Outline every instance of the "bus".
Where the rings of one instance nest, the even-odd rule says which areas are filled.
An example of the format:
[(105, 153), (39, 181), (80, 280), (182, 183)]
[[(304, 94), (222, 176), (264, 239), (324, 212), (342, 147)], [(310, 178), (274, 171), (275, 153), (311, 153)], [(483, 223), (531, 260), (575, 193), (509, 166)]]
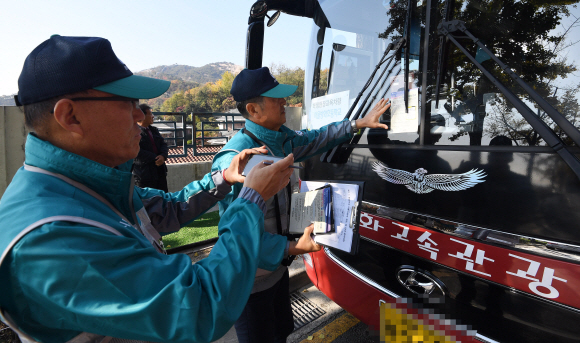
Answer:
[(246, 68), (261, 68), (264, 30), (281, 14), (266, 15), (270, 10), (313, 19), (310, 40), (300, 45), (309, 50), (305, 74), (301, 129), (315, 129), (333, 121), (360, 118), (381, 98), (390, 98), (392, 106), (380, 119), (390, 130), (368, 129), (359, 132), (352, 140), (318, 157), (303, 162), (302, 180), (337, 180), (365, 182), (358, 223), (360, 239), (356, 254), (328, 247), (305, 256), (306, 271), (313, 284), (339, 305), (382, 334), (396, 322), (397, 313), (405, 313), (414, 318), (439, 318), (441, 325), (452, 323), (467, 337), (483, 342), (578, 342), (580, 336), (580, 240), (580, 86), (578, 59), (580, 55), (580, 11), (575, 0), (266, 0), (252, 5), (247, 33)]

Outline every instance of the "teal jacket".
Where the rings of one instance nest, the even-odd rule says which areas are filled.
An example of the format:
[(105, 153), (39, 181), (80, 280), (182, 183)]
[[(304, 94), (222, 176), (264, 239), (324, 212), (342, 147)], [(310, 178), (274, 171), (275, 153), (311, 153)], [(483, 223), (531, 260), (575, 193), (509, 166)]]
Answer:
[[(317, 130), (307, 130), (295, 131), (283, 126), (276, 132), (263, 127), (249, 120), (245, 120), (245, 130), (248, 130), (269, 147), (269, 155), (284, 157), (293, 152), (295, 162), (300, 162), (329, 150), (338, 145), (345, 142), (353, 137), (353, 132), (349, 120), (345, 120), (329, 124)], [(261, 250), (259, 268), (271, 271), (278, 267), (285, 250), (287, 241), (286, 237), (273, 234), (277, 232), (275, 224), (275, 212), (273, 208), (273, 197), (267, 203), (267, 211), (265, 228), (266, 232), (262, 237)], [(261, 146), (261, 144), (255, 141), (248, 135), (240, 131), (234, 136), (214, 158), (212, 168), (212, 172), (226, 168), (238, 151)], [(220, 214), (224, 213), (234, 202), (238, 197), (242, 188), (242, 184), (237, 184), (232, 187), (232, 191), (219, 202)], [(284, 208), (287, 203), (284, 198), (280, 196), (280, 207)], [(282, 209), (281, 213), (285, 215), (287, 211)], [(287, 225), (283, 217), (283, 226)], [(284, 189), (278, 194), (283, 195)]]
[[(30, 134), (26, 143), (26, 165), (19, 170), (0, 201), (0, 253), (4, 252), (0, 267), (0, 309), (25, 333), (40, 342), (65, 342), (83, 332), (120, 338), (160, 342), (209, 342), (224, 335), (240, 315), (252, 288), (263, 230), (264, 202), (257, 192), (244, 187), (241, 195), (222, 216), (219, 225), (220, 238), (207, 258), (193, 265), (189, 257), (183, 254), (166, 255), (157, 251), (139, 230), (143, 226), (145, 217), (135, 214), (144, 209), (148, 212), (151, 225), (165, 234), (191, 222), (230, 192), (231, 187), (224, 182), (220, 172), (206, 175), (202, 180), (193, 182), (179, 192), (171, 193), (134, 187), (130, 171), (131, 161), (116, 168), (111, 168), (60, 149)], [(31, 225), (39, 226), (18, 240), (18, 234)], [(46, 217), (53, 217), (43, 225), (37, 225)], [(13, 240), (18, 242), (11, 249), (6, 249)]]

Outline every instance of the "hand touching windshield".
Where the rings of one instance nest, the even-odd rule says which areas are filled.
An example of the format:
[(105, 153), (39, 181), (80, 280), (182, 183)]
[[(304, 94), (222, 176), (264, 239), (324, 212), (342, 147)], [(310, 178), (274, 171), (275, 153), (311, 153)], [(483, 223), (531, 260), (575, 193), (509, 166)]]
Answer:
[(381, 99), (369, 113), (368, 113), (362, 118), (356, 120), (356, 124), (357, 128), (379, 128), (388, 129), (388, 126), (379, 122), (381, 116), (385, 111), (391, 107), (391, 102), (387, 99)]

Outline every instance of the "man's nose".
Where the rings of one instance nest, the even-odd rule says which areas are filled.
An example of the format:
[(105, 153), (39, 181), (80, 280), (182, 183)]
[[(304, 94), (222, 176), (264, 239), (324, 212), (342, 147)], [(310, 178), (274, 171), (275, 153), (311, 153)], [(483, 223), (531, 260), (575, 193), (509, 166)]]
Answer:
[(280, 103), (281, 101), (281, 105), (286, 105), (287, 102), (286, 102), (285, 98), (281, 98), (281, 99)]

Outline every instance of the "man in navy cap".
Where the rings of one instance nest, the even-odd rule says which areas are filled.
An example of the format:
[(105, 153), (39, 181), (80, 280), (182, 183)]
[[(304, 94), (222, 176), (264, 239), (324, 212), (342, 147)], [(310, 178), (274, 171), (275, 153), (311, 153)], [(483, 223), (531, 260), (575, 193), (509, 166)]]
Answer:
[[(293, 154), (295, 161), (299, 162), (326, 151), (350, 139), (360, 128), (389, 128), (379, 122), (379, 118), (391, 105), (382, 98), (371, 111), (363, 118), (350, 122), (346, 120), (330, 124), (317, 130), (292, 131), (285, 126), (285, 98), (296, 92), (297, 86), (281, 84), (274, 78), (266, 66), (255, 70), (244, 69), (233, 81), (231, 93), (237, 102), (237, 108), (246, 119), (245, 128), (235, 135), (214, 158), (212, 170), (221, 170), (230, 163), (239, 150), (266, 146), (269, 155), (283, 157)], [(305, 229), (304, 233), (298, 241), (289, 241), (282, 234), (288, 232), (290, 185), (280, 191), (266, 203), (265, 231), (273, 235), (263, 237), (261, 249), (285, 258), (282, 264), (277, 265), (267, 264), (268, 268), (258, 268), (251, 296), (242, 314), (235, 325), (239, 343), (285, 342), (287, 337), (293, 330), (293, 322), (289, 294), (289, 279), (287, 266), (293, 261), (291, 256), (321, 250), (320, 246), (311, 239), (312, 225)], [(242, 187), (234, 185), (233, 189), (220, 203), (220, 213), (225, 213), (239, 196)], [(261, 260), (262, 267), (267, 265)]]
[[(17, 332), (23, 342), (122, 342), (129, 341), (182, 342), (212, 341), (226, 333), (240, 314), (250, 294), (259, 259), (280, 263), (275, 254), (260, 253), (266, 201), (288, 183), (293, 160), (291, 155), (279, 165), (255, 167), (244, 180), (240, 173), (251, 154), (267, 152), (262, 149), (244, 150), (225, 167), (187, 185), (182, 191), (171, 193), (134, 187), (130, 167), (139, 150), (140, 130), (138, 123), (145, 117), (138, 105), (139, 99), (156, 97), (168, 90), (169, 82), (134, 75), (115, 55), (109, 42), (103, 38), (53, 36), (38, 46), (26, 59), (19, 81), (18, 105), (23, 106), (27, 126), (33, 130), (26, 142), (25, 165), (16, 174), (0, 201), (0, 318)], [(222, 216), (219, 225), (220, 237), (209, 257), (193, 265), (187, 254), (166, 255), (159, 235), (175, 231), (191, 222), (231, 191), (231, 183), (244, 182), (238, 198)]]

